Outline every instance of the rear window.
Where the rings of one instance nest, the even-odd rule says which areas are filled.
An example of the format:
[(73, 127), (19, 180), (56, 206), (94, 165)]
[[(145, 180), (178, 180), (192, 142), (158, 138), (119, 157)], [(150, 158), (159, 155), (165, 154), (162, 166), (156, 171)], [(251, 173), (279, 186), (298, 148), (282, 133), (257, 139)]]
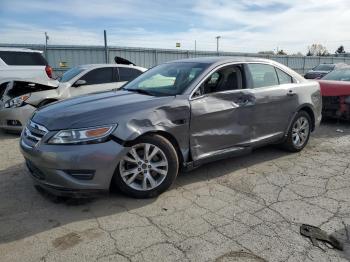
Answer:
[(15, 52), (9, 51), (11, 52), (5, 51), (0, 51), (0, 57), (7, 65), (11, 65), (32, 66), (38, 66), (42, 65), (43, 66), (47, 65), (47, 63), (45, 59), (40, 53), (34, 52)]
[(270, 65), (264, 64), (247, 64), (248, 67), (252, 78), (253, 88), (257, 88), (271, 86), (279, 85), (279, 83), (277, 75), (274, 67)]
[(335, 66), (336, 65), (332, 65), (322, 64), (317, 66), (312, 70), (317, 71), (330, 71), (334, 70)]
[(118, 67), (119, 75), (119, 81), (121, 82), (130, 81), (134, 79), (143, 73), (137, 69), (129, 68)]

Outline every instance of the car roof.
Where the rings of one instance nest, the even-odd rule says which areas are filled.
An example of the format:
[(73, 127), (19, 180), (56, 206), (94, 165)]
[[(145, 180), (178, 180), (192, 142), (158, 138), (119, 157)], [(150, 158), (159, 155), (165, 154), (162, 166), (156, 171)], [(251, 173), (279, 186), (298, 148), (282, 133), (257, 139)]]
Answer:
[(39, 50), (35, 50), (24, 48), (16, 48), (6, 47), (2, 47), (1, 46), (0, 51), (7, 52), (23, 52), (38, 53), (42, 53), (44, 52)]
[(200, 63), (204, 63), (209, 65), (209, 70), (210, 70), (218, 66), (219, 66), (231, 63), (262, 63), (269, 64), (278, 68), (281, 69), (287, 73), (292, 76), (300, 82), (304, 82), (305, 80), (302, 76), (293, 70), (286, 66), (273, 60), (254, 57), (229, 56), (225, 56), (221, 57), (219, 56), (215, 56), (217, 57), (204, 57), (184, 59), (167, 62), (168, 63), (185, 62)]
[(148, 70), (145, 68), (141, 67), (132, 65), (116, 64), (84, 64), (86, 65), (81, 65), (77, 66), (77, 67), (85, 69), (93, 69), (105, 67), (118, 67), (133, 68), (138, 69), (142, 71)]
[(233, 62), (265, 62), (269, 63), (274, 62), (271, 60), (253, 57), (230, 56), (225, 56), (221, 57), (219, 56), (215, 56), (213, 57), (205, 57), (191, 58), (178, 60), (172, 61), (170, 62), (193, 62), (198, 63), (217, 64), (221, 64)]

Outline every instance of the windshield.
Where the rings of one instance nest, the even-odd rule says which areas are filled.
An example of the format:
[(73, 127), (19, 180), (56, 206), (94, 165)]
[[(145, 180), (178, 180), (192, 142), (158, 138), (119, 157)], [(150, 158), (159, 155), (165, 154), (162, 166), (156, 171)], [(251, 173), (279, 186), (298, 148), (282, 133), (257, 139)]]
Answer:
[(126, 90), (141, 92), (156, 96), (163, 96), (176, 95), (181, 94), (203, 71), (210, 65), (203, 63), (179, 62), (172, 63), (168, 63), (157, 66), (147, 71), (140, 76), (135, 79), (124, 86), (123, 89)]
[(348, 69), (342, 69), (334, 71), (331, 72), (322, 78), (322, 79), (327, 80), (347, 81), (350, 81), (350, 68), (346, 68)]
[(312, 70), (315, 71), (330, 71), (334, 70), (335, 66), (334, 65), (326, 64), (322, 64), (317, 66)]
[(67, 82), (79, 74), (86, 69), (79, 67), (75, 67), (65, 72), (59, 80), (61, 82)]

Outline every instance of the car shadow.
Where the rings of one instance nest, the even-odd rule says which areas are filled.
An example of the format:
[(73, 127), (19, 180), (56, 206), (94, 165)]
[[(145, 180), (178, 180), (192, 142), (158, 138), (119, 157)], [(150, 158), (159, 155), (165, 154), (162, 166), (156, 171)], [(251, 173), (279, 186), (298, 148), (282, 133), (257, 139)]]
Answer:
[(0, 140), (3, 139), (18, 139), (20, 136), (20, 132), (16, 132), (6, 131), (0, 129)]
[[(166, 198), (175, 194), (177, 189), (184, 186), (203, 181), (214, 179), (235, 171), (266, 161), (276, 159), (287, 154), (289, 154), (274, 147), (267, 147), (258, 149), (249, 155), (217, 161), (200, 167), (195, 170), (184, 173), (180, 173), (172, 187), (166, 192), (156, 198), (148, 199), (135, 199), (127, 197), (113, 190), (111, 193), (94, 198), (73, 199), (69, 198), (57, 198), (45, 192), (37, 191), (34, 187), (24, 164), (22, 164), (0, 171), (0, 196), (2, 200), (0, 203), (0, 243), (6, 243), (25, 238), (49, 230), (56, 227), (68, 225), (75, 222), (95, 220), (101, 218), (122, 213), (131, 212), (145, 208), (160, 209), (153, 212), (166, 212), (167, 208), (167, 203)], [(158, 202), (156, 206), (152, 204)]]

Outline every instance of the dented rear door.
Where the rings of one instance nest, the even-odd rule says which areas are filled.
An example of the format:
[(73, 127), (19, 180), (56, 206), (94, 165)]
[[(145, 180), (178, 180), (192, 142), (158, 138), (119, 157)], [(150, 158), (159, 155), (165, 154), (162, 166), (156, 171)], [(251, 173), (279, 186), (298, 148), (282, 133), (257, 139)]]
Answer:
[(254, 107), (255, 101), (254, 96), (248, 91), (241, 89), (222, 92), (213, 93), (193, 99), (191, 102), (190, 144), (193, 160), (197, 160), (202, 158), (209, 157), (223, 150), (238, 147), (242, 144), (250, 143), (252, 120), (251, 113)]

